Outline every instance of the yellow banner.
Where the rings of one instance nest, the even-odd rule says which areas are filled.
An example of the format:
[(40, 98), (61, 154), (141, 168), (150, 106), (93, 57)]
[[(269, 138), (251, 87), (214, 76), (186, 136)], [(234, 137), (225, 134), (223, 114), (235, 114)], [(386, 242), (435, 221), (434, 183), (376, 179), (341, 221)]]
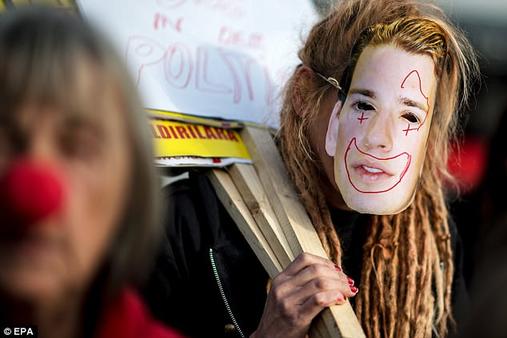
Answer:
[(155, 153), (157, 158), (172, 157), (191, 156), (213, 158), (236, 158), (250, 160), (250, 156), (238, 132), (232, 129), (227, 129), (213, 126), (155, 119), (151, 119), (150, 122), (155, 144)]
[(181, 113), (162, 110), (147, 108), (144, 109), (154, 118), (167, 119), (175, 121), (188, 122), (196, 124), (210, 125), (213, 126), (225, 128), (242, 128), (245, 124), (242, 122), (225, 120), (217, 119), (202, 117)]

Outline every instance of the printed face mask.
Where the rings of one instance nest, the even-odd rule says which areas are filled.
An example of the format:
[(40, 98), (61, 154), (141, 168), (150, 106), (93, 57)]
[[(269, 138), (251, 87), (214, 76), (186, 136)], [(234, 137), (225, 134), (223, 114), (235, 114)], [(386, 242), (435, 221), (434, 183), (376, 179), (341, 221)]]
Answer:
[(326, 150), (329, 156), (334, 156), (334, 169), (335, 181), (345, 202), (349, 208), (364, 213), (383, 215), (399, 213), (409, 206), (413, 199), (417, 183), (422, 171), (426, 150), (426, 143), (430, 128), (436, 84), (433, 60), (428, 56), (408, 53), (392, 45), (383, 45), (375, 47), (367, 47), (359, 57), (345, 103), (338, 102), (331, 115), (326, 140)]

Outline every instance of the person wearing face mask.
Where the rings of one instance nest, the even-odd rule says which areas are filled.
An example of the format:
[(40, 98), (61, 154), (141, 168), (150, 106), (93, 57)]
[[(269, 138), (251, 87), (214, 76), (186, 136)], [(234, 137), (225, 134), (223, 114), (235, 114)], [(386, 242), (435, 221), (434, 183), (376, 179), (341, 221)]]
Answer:
[(141, 280), (152, 258), (159, 234), (158, 205), (158, 184), (153, 166), (151, 135), (133, 83), (119, 58), (102, 38), (77, 17), (60, 10), (44, 8), (29, 8), (5, 12), (0, 18), (0, 324), (4, 335), (17, 334), (13, 329), (31, 325), (41, 338), (116, 337), (176, 338), (181, 336), (152, 319), (134, 288)]
[[(195, 173), (169, 188), (167, 194), (173, 198), (172, 215), (166, 221), (169, 247), (159, 259), (147, 297), (161, 318), (194, 336), (228, 336), (273, 337), (305, 337), (314, 318), (325, 307), (350, 299), (367, 337), (446, 337), (453, 327), (454, 312), (467, 301), (460, 271), (460, 247), (455, 227), (449, 219), (442, 182), (449, 177), (446, 168), (447, 145), (455, 129), (458, 110), (468, 100), (470, 83), (479, 72), (475, 56), (467, 41), (448, 21), (439, 9), (431, 5), (410, 1), (351, 0), (339, 2), (329, 15), (314, 26), (299, 53), (301, 64), (289, 79), (285, 90), (278, 141), (287, 170), (315, 227), (329, 260), (305, 254), (299, 256), (265, 288), (268, 278), (214, 193), (206, 178)], [(164, 302), (184, 304), (176, 314), (165, 306)], [(194, 327), (186, 314), (193, 311), (202, 324)]]

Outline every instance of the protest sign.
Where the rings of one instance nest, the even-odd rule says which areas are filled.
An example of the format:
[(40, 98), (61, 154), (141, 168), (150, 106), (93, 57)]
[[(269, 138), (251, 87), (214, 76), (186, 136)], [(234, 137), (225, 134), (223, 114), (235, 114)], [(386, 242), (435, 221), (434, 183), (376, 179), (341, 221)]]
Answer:
[(110, 37), (126, 60), (142, 94), (146, 108), (158, 109), (206, 117), (259, 123), (276, 127), (278, 123), (278, 99), (281, 85), (298, 62), (297, 53), (301, 37), (317, 18), (310, 1), (278, 0), (146, 0), (78, 0), (77, 4), (82, 14)]

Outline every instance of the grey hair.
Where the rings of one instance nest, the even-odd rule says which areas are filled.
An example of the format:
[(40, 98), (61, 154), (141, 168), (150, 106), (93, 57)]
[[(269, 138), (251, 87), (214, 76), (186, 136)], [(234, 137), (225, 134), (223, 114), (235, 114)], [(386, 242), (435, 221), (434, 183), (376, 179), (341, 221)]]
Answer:
[[(123, 62), (107, 41), (80, 18), (62, 10), (39, 7), (9, 11), (0, 17), (0, 125), (15, 119), (15, 111), (24, 103), (31, 102), (60, 108), (66, 114), (91, 114), (90, 110), (101, 108), (94, 105), (93, 99), (104, 95), (104, 88), (112, 88), (119, 103), (127, 131), (128, 146), (131, 153), (131, 170), (130, 185), (118, 231), (96, 279), (101, 281), (101, 289), (112, 295), (128, 284), (137, 283), (146, 273), (157, 247), (156, 241), (160, 234), (158, 184), (156, 172), (153, 162), (153, 145), (148, 126), (148, 118), (144, 113), (134, 84)], [(97, 85), (92, 88), (93, 93), (83, 93), (78, 84), (84, 61), (97, 79)]]

